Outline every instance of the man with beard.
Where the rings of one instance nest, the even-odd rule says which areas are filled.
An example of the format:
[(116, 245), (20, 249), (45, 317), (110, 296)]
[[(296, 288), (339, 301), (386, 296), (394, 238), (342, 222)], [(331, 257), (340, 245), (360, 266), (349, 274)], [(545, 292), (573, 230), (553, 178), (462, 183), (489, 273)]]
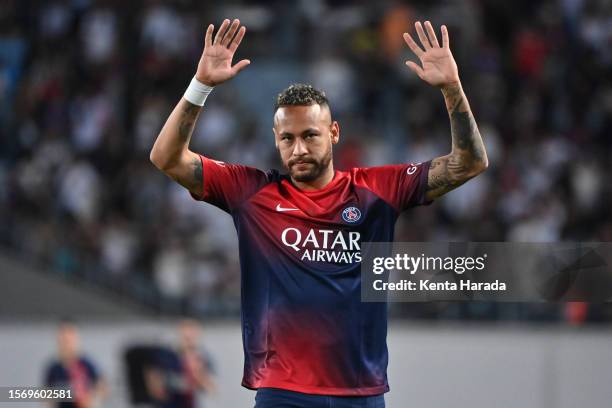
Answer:
[(225, 20), (213, 40), (213, 25), (207, 28), (204, 50), (195, 75), (183, 98), (171, 114), (154, 144), (150, 157), (155, 166), (189, 190), (194, 198), (217, 206), (232, 215), (238, 233), (242, 284), (242, 328), (245, 359), (243, 386), (257, 390), (256, 407), (384, 407), (383, 393), (389, 390), (386, 372), (388, 357), (386, 342), (387, 310), (385, 303), (361, 303), (361, 242), (392, 242), (395, 222), (400, 212), (411, 207), (428, 203), (484, 171), (488, 164), (484, 146), (460, 82), (457, 67), (450, 51), (447, 28), (442, 25), (442, 46), (429, 22), (415, 24), (421, 47), (406, 33), (403, 38), (422, 63), (407, 62), (408, 67), (426, 82), (439, 88), (443, 94), (451, 122), (452, 148), (451, 153), (423, 163), (394, 165), (338, 171), (334, 169), (332, 147), (339, 142), (340, 126), (333, 118), (325, 94), (308, 85), (292, 85), (278, 96), (273, 117), (275, 144), (287, 174), (213, 160), (189, 150), (190, 137), (202, 106), (213, 87), (233, 77), (251, 62), (245, 59), (232, 66), (232, 58), (245, 33), (238, 20)]

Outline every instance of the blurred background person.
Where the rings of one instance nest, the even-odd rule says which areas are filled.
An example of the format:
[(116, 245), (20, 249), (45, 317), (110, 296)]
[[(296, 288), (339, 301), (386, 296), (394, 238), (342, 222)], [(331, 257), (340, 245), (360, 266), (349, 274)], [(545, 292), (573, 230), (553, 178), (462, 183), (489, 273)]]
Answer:
[(71, 401), (63, 401), (49, 404), (50, 406), (60, 408), (97, 408), (107, 395), (107, 387), (104, 380), (92, 360), (81, 353), (80, 348), (80, 337), (76, 324), (70, 320), (63, 320), (59, 325), (57, 331), (57, 356), (49, 364), (45, 370), (44, 377), (44, 386), (71, 389)]
[(212, 360), (209, 354), (201, 348), (201, 326), (196, 320), (184, 319), (179, 322), (177, 331), (178, 339), (177, 347), (172, 350), (157, 349), (152, 365), (144, 371), (145, 384), (153, 406), (161, 408), (191, 408), (202, 407), (201, 395), (213, 393), (216, 388), (213, 378), (213, 367)]

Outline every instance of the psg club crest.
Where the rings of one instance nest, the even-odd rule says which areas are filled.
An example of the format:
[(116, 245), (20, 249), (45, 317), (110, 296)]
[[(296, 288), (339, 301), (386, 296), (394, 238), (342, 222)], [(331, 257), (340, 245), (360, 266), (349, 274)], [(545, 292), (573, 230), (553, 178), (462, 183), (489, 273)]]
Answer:
[(361, 216), (361, 211), (356, 207), (352, 206), (344, 209), (342, 213), (342, 217), (345, 222), (350, 223), (355, 223), (360, 220)]

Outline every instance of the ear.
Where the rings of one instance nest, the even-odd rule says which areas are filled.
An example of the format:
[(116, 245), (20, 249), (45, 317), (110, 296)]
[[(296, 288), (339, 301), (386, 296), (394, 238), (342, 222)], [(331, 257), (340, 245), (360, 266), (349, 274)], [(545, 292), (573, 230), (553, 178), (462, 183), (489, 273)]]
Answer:
[(278, 137), (277, 132), (275, 128), (275, 127), (272, 128), (274, 136), (275, 144), (276, 149), (278, 150), (279, 146), (278, 145)]
[(332, 144), (337, 144), (339, 141), (340, 134), (340, 130), (339, 125), (337, 121), (333, 121), (331, 125), (330, 126), (331, 140)]

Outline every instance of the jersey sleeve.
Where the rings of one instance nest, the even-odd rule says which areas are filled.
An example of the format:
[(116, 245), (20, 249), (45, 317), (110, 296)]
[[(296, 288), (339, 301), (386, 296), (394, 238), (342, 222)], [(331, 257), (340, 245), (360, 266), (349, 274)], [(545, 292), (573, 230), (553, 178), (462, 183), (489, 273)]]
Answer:
[(57, 364), (53, 363), (50, 363), (46, 368), (46, 370), (44, 374), (44, 385), (48, 387), (50, 387), (54, 386), (58, 384), (58, 369)]
[(430, 161), (413, 164), (390, 165), (357, 169), (356, 179), (358, 184), (362, 185), (384, 200), (395, 208), (399, 212), (411, 207), (430, 204), (432, 201), (426, 199), (426, 194)]
[(268, 175), (264, 172), (258, 169), (247, 166), (226, 163), (210, 159), (204, 156), (199, 155), (202, 165), (202, 176), (203, 184), (202, 189), (203, 193), (200, 197), (192, 192), (189, 193), (195, 200), (207, 202), (216, 206), (227, 212), (232, 212), (243, 202), (260, 189), (268, 182)]
[(100, 375), (97, 369), (91, 360), (90, 360), (86, 358), (82, 358), (82, 362), (85, 367), (86, 367), (90, 381), (93, 383), (95, 383), (100, 379)]

